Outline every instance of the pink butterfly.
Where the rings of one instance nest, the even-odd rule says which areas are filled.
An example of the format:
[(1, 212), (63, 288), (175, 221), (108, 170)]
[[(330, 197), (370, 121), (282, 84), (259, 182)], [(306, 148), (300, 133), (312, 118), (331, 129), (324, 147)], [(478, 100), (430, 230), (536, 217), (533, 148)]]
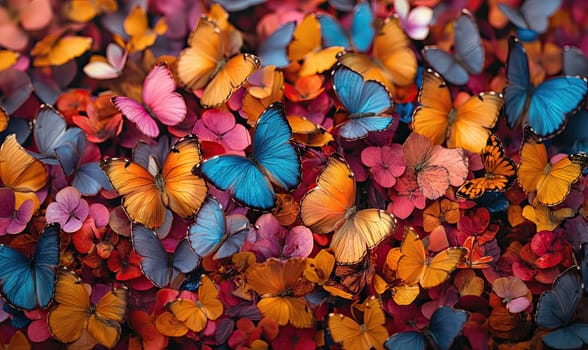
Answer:
[(512, 313), (518, 313), (527, 309), (530, 304), (530, 301), (528, 297), (529, 289), (523, 281), (516, 277), (511, 276), (496, 279), (493, 283), (493, 287), (492, 290), (506, 305), (507, 310)]
[(114, 43), (110, 43), (106, 49), (106, 57), (100, 56), (93, 56), (88, 64), (83, 69), (85, 74), (94, 79), (113, 79), (120, 76), (126, 63), (128, 54), (127, 50)]
[(132, 99), (121, 96), (116, 96), (112, 98), (113, 104), (131, 121), (136, 124), (137, 128), (145, 135), (154, 138), (158, 136), (160, 131), (157, 122), (158, 121), (168, 126), (175, 126), (184, 120), (187, 112), (187, 106), (182, 96), (175, 91), (176, 84), (171, 72), (166, 63), (159, 63), (153, 67), (145, 79), (143, 85), (142, 96), (143, 102), (142, 104)]
[(409, 37), (416, 40), (423, 40), (428, 36), (429, 30), (429, 26), (433, 17), (433, 11), (431, 8), (423, 6), (419, 6), (410, 11), (410, 5), (408, 0), (395, 0), (394, 5), (395, 11), (399, 18), (401, 26)]
[(468, 173), (468, 159), (463, 149), (448, 149), (438, 145), (433, 145), (431, 141), (425, 136), (413, 132), (408, 137), (403, 145), (403, 150), (407, 169), (412, 169), (416, 172), (418, 185), (420, 190), (427, 199), (434, 200), (444, 195), (450, 185), (455, 186), (461, 185), (467, 177)]

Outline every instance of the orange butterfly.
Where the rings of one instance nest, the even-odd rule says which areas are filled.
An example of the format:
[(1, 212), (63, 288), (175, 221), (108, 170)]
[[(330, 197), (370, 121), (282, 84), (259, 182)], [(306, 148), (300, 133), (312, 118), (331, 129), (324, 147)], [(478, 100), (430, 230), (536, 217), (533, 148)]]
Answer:
[(392, 232), (396, 224), (396, 220), (391, 214), (379, 209), (367, 209), (359, 210), (355, 207), (356, 185), (354, 175), (345, 160), (337, 154), (333, 154), (329, 159), (327, 164), (317, 178), (317, 186), (307, 193), (301, 201), (301, 218), (305, 225), (309, 227), (314, 233), (325, 234), (334, 231), (330, 247), (335, 254), (337, 262), (341, 264), (352, 264), (360, 262), (369, 250), (373, 248)]
[(192, 216), (198, 211), (207, 193), (207, 187), (204, 180), (192, 174), (192, 169), (201, 159), (200, 147), (196, 136), (192, 135), (179, 139), (171, 149), (161, 170), (153, 157), (147, 169), (129, 160), (114, 158), (102, 159), (101, 166), (118, 194), (123, 196), (122, 204), (127, 214), (131, 220), (145, 225), (152, 229), (160, 227), (164, 222), (167, 207), (177, 214), (185, 218)]
[(80, 278), (69, 270), (63, 269), (58, 272), (57, 282), (55, 290), (55, 301), (58, 305), (48, 313), (47, 320), (49, 329), (54, 338), (63, 343), (68, 343), (78, 340), (85, 332), (98, 343), (110, 348), (114, 347), (117, 343), (121, 333), (120, 323), (125, 318), (127, 301), (127, 288), (114, 289), (106, 293), (94, 306), (90, 300), (90, 287), (82, 283)]
[(409, 305), (417, 298), (420, 292), (420, 289), (418, 285), (409, 285), (401, 281), (397, 276), (398, 262), (401, 256), (401, 251), (398, 247), (390, 250), (386, 256), (386, 260), (383, 267), (381, 276), (376, 274), (374, 277), (373, 284), (374, 288), (378, 294), (383, 294), (386, 290), (390, 290), (392, 298), (397, 305)]
[(406, 86), (413, 83), (417, 72), (417, 62), (416, 57), (410, 46), (410, 41), (405, 34), (396, 18), (388, 18), (381, 26), (378, 33), (374, 39), (372, 57), (358, 53), (345, 53), (339, 57), (339, 61), (350, 68), (362, 74), (365, 80), (376, 80), (384, 84), (393, 96), (395, 92), (395, 85), (402, 86)]
[(0, 178), (2, 186), (10, 188), (14, 191), (16, 202), (14, 207), (19, 208), (24, 201), (29, 199), (33, 201), (34, 205), (34, 213), (39, 209), (40, 205), (39, 199), (35, 193), (43, 188), (46, 184), (48, 177), (47, 171), (42, 163), (38, 160), (34, 158), (18, 143), (14, 134), (7, 136), (0, 148)]
[(475, 236), (470, 236), (466, 238), (463, 244), (463, 248), (467, 250), (466, 251), (464, 258), (457, 266), (458, 268), (481, 269), (487, 268), (490, 266), (487, 264), (493, 261), (493, 256), (485, 256), (485, 250), (479, 238)]
[(10, 50), (0, 50), (0, 71), (1, 71), (13, 66), (18, 61), (19, 57), (20, 56), (18, 52)]
[(288, 122), (292, 130), (293, 138), (297, 143), (312, 147), (322, 147), (334, 140), (333, 136), (322, 127), (309, 120), (302, 116), (292, 115), (287, 117)]
[(73, 21), (80, 22), (88, 22), (101, 13), (112, 13), (118, 11), (118, 3), (114, 0), (69, 0), (63, 5), (63, 10), (66, 17)]
[(443, 283), (455, 269), (464, 256), (466, 252), (465, 248), (453, 247), (447, 248), (431, 258), (426, 253), (423, 243), (418, 236), (412, 227), (406, 227), (405, 231), (405, 235), (400, 247), (401, 251), (401, 255), (397, 264), (397, 271), (398, 277), (411, 286), (418, 283), (425, 289), (434, 287)]
[(368, 350), (373, 349), (384, 350), (384, 343), (388, 337), (388, 331), (385, 326), (385, 315), (382, 309), (380, 301), (377, 297), (373, 296), (366, 300), (363, 306), (363, 324), (359, 325), (356, 321), (351, 318), (344, 315), (331, 313), (328, 318), (328, 326), (331, 336), (335, 342), (342, 344), (343, 349), (359, 350), (363, 349)]
[(447, 141), (447, 148), (463, 148), (475, 153), (479, 153), (484, 149), (485, 143), (491, 133), (490, 131), (495, 125), (504, 102), (502, 95), (492, 92), (481, 93), (470, 97), (458, 107), (454, 107), (449, 88), (441, 76), (428, 68), (424, 75), (422, 87), (418, 99), (420, 106), (413, 112), (413, 131), (426, 136), (436, 145), (440, 145)]
[(90, 37), (76, 36), (67, 36), (61, 37), (61, 33), (47, 34), (43, 39), (37, 42), (30, 52), (34, 58), (33, 65), (36, 67), (59, 66), (64, 64), (71, 60), (80, 56), (90, 49), (92, 44), (92, 40)]
[(522, 209), (522, 216), (527, 219), (535, 223), (537, 232), (545, 230), (552, 231), (556, 229), (563, 221), (576, 215), (576, 211), (571, 208), (561, 208), (552, 211), (549, 207), (539, 204), (535, 205), (537, 206), (527, 205)]
[(188, 88), (195, 90), (204, 89), (200, 102), (203, 107), (208, 108), (219, 106), (228, 100), (233, 93), (245, 83), (247, 79), (260, 65), (260, 61), (258, 57), (251, 54), (239, 54), (229, 59), (225, 58), (226, 50), (221, 32), (217, 25), (210, 19), (203, 16), (187, 41), (189, 46), (181, 52), (177, 64), (177, 72), (181, 82)]
[(502, 144), (494, 134), (490, 134), (482, 153), (482, 161), (484, 165), (484, 169), (485, 173), (483, 177), (471, 179), (467, 181), (457, 189), (456, 195), (460, 197), (472, 199), (478, 198), (486, 192), (502, 192), (508, 189), (512, 184), (516, 178), (516, 167), (514, 162), (509, 158), (505, 156), (504, 150)]
[[(159, 19), (152, 30), (149, 26), (146, 10), (137, 4), (130, 12), (124, 22), (124, 27), (125, 31), (130, 37), (126, 46), (129, 53), (142, 51), (154, 44), (157, 37), (164, 34), (167, 30), (167, 25), (164, 18)], [(120, 42), (120, 39), (116, 40)]]
[(582, 174), (583, 169), (588, 165), (588, 155), (582, 153), (570, 155), (562, 155), (554, 161), (548, 160), (547, 150), (544, 144), (540, 142), (538, 137), (530, 126), (525, 127), (524, 140), (521, 150), (521, 162), (518, 169), (518, 179), (521, 186), (526, 193), (536, 192), (535, 199), (543, 205), (552, 206), (556, 205), (564, 201), (570, 190), (571, 185), (579, 179)]

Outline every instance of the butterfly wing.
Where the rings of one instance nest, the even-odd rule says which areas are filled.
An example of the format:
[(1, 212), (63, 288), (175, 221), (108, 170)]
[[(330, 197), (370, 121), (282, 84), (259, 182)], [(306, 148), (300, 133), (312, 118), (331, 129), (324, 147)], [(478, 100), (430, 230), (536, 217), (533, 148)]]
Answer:
[(168, 255), (154, 232), (145, 226), (134, 224), (132, 228), (131, 236), (134, 248), (138, 255), (142, 256), (141, 265), (141, 269), (146, 277), (151, 281), (159, 288), (166, 287), (172, 279), (172, 267), (169, 266)]
[(561, 5), (561, 0), (544, 1), (538, 0), (526, 0), (521, 6), (520, 11), (523, 16), (527, 26), (520, 26), (513, 21), (519, 28), (528, 28), (540, 34), (545, 32), (547, 30), (549, 23), (549, 19)]
[(33, 260), (32, 271), (35, 281), (36, 298), (38, 307), (43, 308), (48, 305), (53, 297), (55, 286), (56, 272), (55, 270), (59, 263), (59, 240), (60, 226), (57, 224), (51, 224), (45, 228), (41, 237), (38, 242)]
[(529, 68), (527, 55), (524, 48), (516, 38), (512, 38), (509, 42), (509, 51), (507, 63), (506, 72), (508, 83), (504, 90), (505, 104), (505, 112), (509, 126), (512, 128), (516, 126), (520, 126), (526, 124), (526, 117), (524, 116), (527, 99), (529, 92), (533, 87), (530, 80)]
[(286, 23), (281, 26), (266, 39), (260, 46), (258, 50), (258, 53), (262, 66), (274, 65), (278, 68), (283, 68), (289, 65), (290, 61), (286, 51), (288, 45), (292, 39), (295, 27), (296, 27), (296, 22), (292, 21)]
[(463, 85), (469, 81), (469, 75), (467, 70), (450, 54), (434, 46), (427, 46), (422, 50), (423, 55), (429, 64), (452, 84)]
[(373, 52), (374, 57), (379, 59), (390, 75), (391, 80), (395, 85), (405, 86), (413, 83), (415, 77), (417, 72), (417, 64), (416, 57), (410, 46), (410, 42), (401, 27), (397, 19), (393, 18), (388, 18), (383, 24), (378, 33), (374, 39)]
[(430, 262), (425, 268), (420, 280), (421, 286), (426, 289), (437, 286), (445, 282), (450, 275), (455, 269), (464, 256), (466, 252), (465, 248), (451, 247), (439, 253), (434, 257), (432, 258)]
[(337, 343), (342, 343), (344, 349), (360, 349), (370, 347), (365, 342), (362, 336), (361, 326), (357, 322), (350, 318), (341, 314), (337, 314), (331, 313), (328, 318), (328, 326), (329, 332), (333, 340)]
[(555, 330), (543, 336), (542, 341), (551, 348), (558, 349), (578, 349), (588, 344), (588, 324), (584, 323), (574, 323), (566, 327)]
[(320, 29), (323, 46), (326, 47), (338, 46), (342, 47), (346, 50), (348, 50), (350, 46), (350, 43), (346, 32), (339, 22), (333, 17), (329, 15), (324, 14), (320, 14), (316, 16), (320, 24)]
[(409, 285), (414, 285), (419, 282), (425, 271), (425, 264), (426, 258), (424, 246), (413, 228), (407, 228), (405, 234), (405, 235), (401, 244), (401, 255), (397, 264), (397, 276)]
[(243, 244), (248, 235), (250, 224), (248, 219), (245, 216), (236, 214), (226, 217), (227, 231), (228, 236), (222, 243), (214, 255), (215, 260), (221, 259), (229, 257), (239, 251), (240, 248)]
[(537, 325), (544, 328), (553, 329), (564, 327), (572, 320), (579, 302), (582, 296), (582, 283), (581, 276), (577, 268), (574, 266), (569, 268), (555, 279), (552, 290), (542, 293), (539, 299), (537, 308), (536, 319)]
[(78, 128), (72, 128), (68, 129), (65, 121), (62, 115), (52, 107), (48, 105), (42, 105), (36, 117), (33, 132), (34, 139), (40, 154), (32, 154), (37, 158), (49, 165), (58, 165), (57, 156), (58, 149), (68, 143), (75, 143), (78, 137), (82, 137), (82, 131)]
[(422, 87), (419, 93), (418, 101), (420, 105), (413, 114), (413, 129), (415, 132), (428, 137), (434, 144), (438, 145), (443, 144), (447, 136), (448, 121), (449, 115), (453, 108), (450, 92), (446, 84), (438, 74), (429, 69), (424, 74)]
[(9, 304), (13, 305), (18, 308), (29, 310), (34, 309), (37, 305), (35, 279), (29, 266), (30, 262), (19, 252), (5, 245), (0, 245), (0, 283), (2, 286), (2, 293)]
[(479, 74), (483, 69), (485, 55), (479, 34), (480, 32), (472, 16), (467, 10), (463, 10), (461, 15), (457, 19), (454, 24), (454, 44), (457, 57), (462, 65), (470, 72), (474, 74)]
[(307, 14), (296, 27), (293, 34), (293, 38), (288, 47), (288, 56), (291, 61), (297, 61), (303, 59), (308, 53), (320, 49), (321, 45), (321, 37), (320, 22), (314, 14)]
[(381, 348), (381, 345), (385, 342), (388, 337), (388, 332), (385, 326), (385, 315), (379, 300), (378, 298), (372, 296), (365, 302), (364, 319), (364, 326), (366, 330), (364, 336), (368, 341), (370, 347)]
[(176, 91), (176, 83), (170, 70), (166, 63), (161, 63), (154, 66), (144, 81), (142, 94), (143, 102), (147, 105), (154, 116), (165, 125), (172, 126), (176, 125), (183, 121), (187, 112), (187, 107), (183, 97)]
[(425, 350), (427, 345), (426, 339), (420, 332), (412, 331), (406, 332), (400, 332), (395, 334), (386, 340), (385, 345), (386, 349), (391, 350), (411, 349), (420, 350)]
[(225, 218), (222, 207), (214, 197), (208, 196), (199, 211), (195, 219), (195, 223), (189, 226), (188, 231), (188, 238), (192, 248), (199, 256), (204, 257), (212, 253), (222, 240), (225, 235), (226, 230), (225, 223)]
[(173, 258), (173, 267), (176, 271), (173, 271), (173, 275), (171, 281), (174, 281), (177, 276), (181, 273), (190, 273), (197, 267), (200, 262), (200, 257), (191, 249), (189, 241), (187, 239), (183, 239), (176, 248)]
[(463, 148), (472, 152), (480, 153), (485, 146), (484, 140), (487, 140), (490, 134), (490, 129), (494, 128), (497, 121), (504, 102), (502, 95), (490, 92), (472, 96), (457, 108), (455, 121), (450, 130), (447, 145), (448, 148)]
[(219, 318), (223, 313), (223, 306), (222, 302), (218, 298), (219, 293), (209, 276), (203, 275), (201, 278), (200, 285), (198, 289), (198, 299), (202, 305), (202, 309), (207, 318), (211, 320), (215, 320)]
[(142, 104), (130, 98), (123, 96), (116, 96), (112, 98), (112, 102), (123, 114), (127, 119), (136, 124), (137, 128), (144, 134), (149, 137), (154, 138), (158, 136), (160, 131), (156, 122)]
[(369, 2), (361, 2), (356, 5), (353, 14), (353, 20), (351, 26), (351, 39), (352, 45), (358, 52), (364, 52), (369, 49), (375, 36), (374, 21), (374, 16)]
[(584, 55), (582, 51), (576, 47), (566, 46), (563, 51), (563, 71), (565, 75), (575, 75), (588, 76), (588, 58)]
[(449, 350), (456, 337), (461, 333), (464, 325), (469, 317), (468, 313), (462, 310), (455, 310), (446, 306), (441, 306), (432, 315), (429, 325), (429, 332), (440, 350)]
[(98, 302), (96, 306), (96, 313), (89, 318), (87, 330), (90, 335), (99, 343), (109, 348), (113, 348), (118, 342), (121, 332), (121, 327), (119, 323), (123, 321), (126, 315), (126, 310), (128, 293), (126, 288), (118, 288), (107, 292)]

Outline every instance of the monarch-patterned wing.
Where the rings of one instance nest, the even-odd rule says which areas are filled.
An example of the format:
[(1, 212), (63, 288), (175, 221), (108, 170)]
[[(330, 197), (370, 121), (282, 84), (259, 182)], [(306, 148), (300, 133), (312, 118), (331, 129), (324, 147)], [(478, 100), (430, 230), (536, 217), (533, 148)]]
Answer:
[(502, 192), (508, 189), (512, 184), (516, 178), (516, 166), (513, 160), (505, 156), (504, 150), (502, 144), (495, 134), (491, 134), (482, 153), (482, 158), (485, 173), (483, 177), (475, 178), (466, 182), (458, 188), (456, 194), (461, 197), (472, 199), (478, 198), (486, 192)]

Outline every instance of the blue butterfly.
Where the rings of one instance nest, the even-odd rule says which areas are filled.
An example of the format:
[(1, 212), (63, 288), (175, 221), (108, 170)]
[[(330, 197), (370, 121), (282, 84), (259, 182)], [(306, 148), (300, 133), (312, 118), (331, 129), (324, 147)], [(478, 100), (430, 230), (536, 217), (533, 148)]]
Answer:
[(287, 67), (290, 63), (287, 53), (287, 48), (293, 37), (294, 31), (296, 26), (296, 22), (292, 21), (282, 25), (265, 40), (259, 47), (258, 54), (261, 60), (261, 65), (264, 66), (273, 65), (279, 68)]
[(430, 320), (428, 328), (424, 328), (423, 332), (412, 331), (397, 333), (387, 339), (384, 345), (388, 350), (405, 349), (418, 350), (420, 349), (425, 350), (427, 347), (427, 339), (434, 342), (434, 348), (441, 350), (448, 350), (451, 346), (455, 339), (461, 332), (463, 327), (469, 316), (467, 312), (462, 310), (455, 310), (446, 306), (440, 306), (433, 314)]
[(508, 123), (511, 128), (528, 125), (542, 138), (550, 138), (562, 130), (566, 123), (567, 115), (575, 111), (583, 102), (588, 89), (588, 82), (586, 78), (577, 76), (563, 76), (550, 79), (535, 87), (531, 84), (527, 54), (517, 38), (511, 38), (509, 45), (509, 52), (507, 64), (507, 77), (509, 84), (504, 88), (505, 104), (505, 111)]
[(358, 139), (366, 137), (369, 132), (382, 131), (389, 127), (393, 121), (393, 117), (382, 115), (386, 111), (391, 108), (393, 104), (390, 98), (388, 91), (381, 83), (371, 80), (365, 81), (363, 77), (358, 73), (343, 65), (339, 65), (333, 72), (332, 77), (334, 90), (339, 100), (349, 114), (349, 120), (340, 126), (339, 134), (346, 139)]
[(179, 282), (183, 282), (183, 274), (191, 272), (197, 267), (200, 262), (200, 258), (191, 248), (187, 239), (182, 240), (177, 246), (173, 255), (168, 254), (155, 232), (145, 226), (138, 224), (133, 224), (131, 235), (133, 246), (138, 255), (142, 256), (141, 265), (141, 269), (146, 277), (158, 288), (163, 288), (169, 285), (176, 289)]
[(238, 252), (245, 240), (249, 231), (250, 225), (249, 221), (245, 216), (236, 214), (225, 217), (222, 206), (214, 197), (209, 196), (202, 205), (195, 219), (195, 223), (189, 226), (188, 231), (188, 239), (192, 248), (199, 256), (204, 257), (214, 253), (214, 259), (222, 259), (230, 256)]
[(321, 35), (324, 47), (341, 46), (348, 50), (352, 48), (360, 52), (365, 52), (370, 48), (375, 35), (374, 20), (374, 16), (369, 2), (362, 2), (355, 6), (352, 16), (351, 28), (349, 33), (342, 27), (338, 20), (331, 16), (326, 14), (321, 14), (317, 15), (320, 25)]
[(536, 316), (536, 323), (540, 327), (554, 330), (543, 337), (543, 342), (551, 348), (560, 349), (576, 349), (588, 344), (588, 323), (572, 323), (577, 306), (582, 296), (582, 276), (577, 266), (572, 266), (565, 271), (556, 278), (553, 285), (553, 289), (545, 292), (539, 297)]
[(549, 19), (561, 5), (561, 0), (527, 0), (517, 9), (502, 3), (498, 3), (498, 7), (503, 13), (517, 28), (517, 36), (523, 41), (534, 41), (538, 35), (546, 32), (549, 24)]
[(60, 227), (57, 223), (46, 226), (37, 244), (34, 256), (30, 260), (16, 250), (4, 245), (0, 245), (0, 282), (2, 293), (8, 304), (18, 309), (29, 310), (46, 307), (52, 299), (54, 293), (56, 273), (55, 269), (59, 262), (59, 239)]
[(427, 62), (449, 82), (458, 85), (465, 85), (469, 80), (469, 74), (478, 74), (482, 71), (485, 55), (478, 28), (472, 16), (467, 10), (463, 10), (461, 15), (454, 21), (454, 41), (455, 55), (450, 54), (434, 46), (428, 46), (424, 48), (422, 52)]
[(227, 154), (213, 157), (202, 162), (193, 171), (198, 172), (216, 187), (223, 191), (229, 190), (236, 201), (254, 209), (263, 210), (270, 210), (275, 206), (276, 196), (272, 187), (272, 183), (286, 190), (292, 190), (299, 184), (301, 167), (297, 151), (291, 141), (292, 131), (285, 117), (284, 106), (280, 103), (273, 103), (261, 115), (256, 126), (252, 145), (253, 151), (249, 158), (237, 155), (231, 155)]
[(83, 133), (81, 129), (76, 127), (68, 128), (65, 119), (59, 112), (49, 105), (42, 105), (36, 116), (33, 128), (33, 136), (39, 153), (29, 152), (36, 158), (49, 165), (57, 165), (58, 161), (57, 157), (62, 152), (69, 152), (68, 147), (70, 148), (78, 142), (78, 138), (83, 137)]
[(581, 50), (575, 47), (569, 46), (565, 46), (563, 52), (563, 70), (564, 74), (569, 75), (575, 75), (588, 76), (588, 59)]

